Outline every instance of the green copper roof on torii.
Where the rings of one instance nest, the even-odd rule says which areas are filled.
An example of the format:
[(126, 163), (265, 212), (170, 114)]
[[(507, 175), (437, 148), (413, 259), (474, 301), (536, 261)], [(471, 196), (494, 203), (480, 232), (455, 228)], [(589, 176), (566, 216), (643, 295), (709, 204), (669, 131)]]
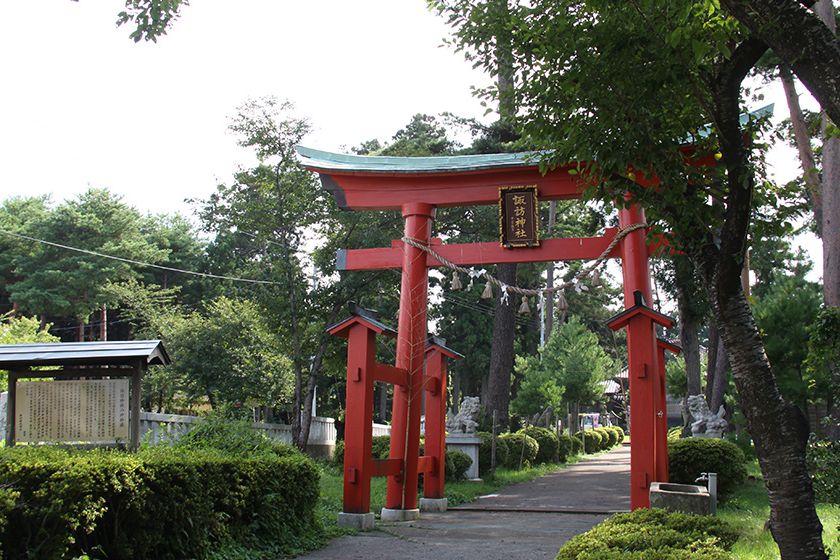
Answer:
[(539, 163), (539, 152), (527, 152), (475, 155), (420, 157), (368, 156), (341, 154), (318, 150), (298, 145), (296, 150), (304, 167), (317, 170), (346, 172), (391, 173), (424, 173), (451, 172), (520, 167), (536, 167)]

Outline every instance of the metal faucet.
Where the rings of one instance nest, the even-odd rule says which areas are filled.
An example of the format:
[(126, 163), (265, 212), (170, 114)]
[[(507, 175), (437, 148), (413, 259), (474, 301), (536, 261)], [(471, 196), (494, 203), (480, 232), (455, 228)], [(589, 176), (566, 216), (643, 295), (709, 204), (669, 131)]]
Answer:
[(706, 482), (710, 498), (710, 503), (711, 507), (710, 510), (712, 515), (716, 515), (717, 497), (717, 473), (701, 473), (699, 477), (694, 482)]

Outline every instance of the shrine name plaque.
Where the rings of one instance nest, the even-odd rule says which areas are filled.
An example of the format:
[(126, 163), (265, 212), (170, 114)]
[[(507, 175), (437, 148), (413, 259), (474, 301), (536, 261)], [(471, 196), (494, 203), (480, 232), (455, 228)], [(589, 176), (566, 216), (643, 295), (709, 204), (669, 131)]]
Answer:
[(503, 187), (499, 189), (500, 243), (503, 247), (509, 248), (522, 247), (539, 247), (539, 222), (537, 190), (537, 186), (518, 186), (516, 187)]
[(39, 443), (46, 442), (75, 442), (108, 443), (127, 440), (129, 435), (129, 379), (97, 380), (67, 380), (18, 382), (15, 403), (16, 441), (21, 442)]

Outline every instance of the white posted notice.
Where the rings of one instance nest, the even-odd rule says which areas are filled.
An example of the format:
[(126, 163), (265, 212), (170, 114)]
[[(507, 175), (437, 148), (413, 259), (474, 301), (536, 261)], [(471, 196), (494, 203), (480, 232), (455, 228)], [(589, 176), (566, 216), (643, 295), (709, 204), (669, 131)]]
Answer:
[(129, 379), (115, 379), (109, 380), (18, 381), (15, 403), (15, 441), (36, 443), (47, 442), (77, 442), (106, 443), (128, 440), (129, 396)]

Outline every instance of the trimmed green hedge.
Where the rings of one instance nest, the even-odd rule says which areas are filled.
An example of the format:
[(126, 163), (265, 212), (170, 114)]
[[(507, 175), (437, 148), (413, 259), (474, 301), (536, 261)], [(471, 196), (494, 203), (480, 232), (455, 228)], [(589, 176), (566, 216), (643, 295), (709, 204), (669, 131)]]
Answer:
[(586, 430), (576, 434), (573, 436), (583, 442), (584, 448), (586, 453), (594, 453), (600, 451), (603, 439), (602, 435), (594, 430)]
[(4, 449), (0, 454), (0, 485), (15, 493), (13, 505), (7, 509), (7, 523), (1, 538), (6, 559), (37, 558), (47, 560), (75, 557), (86, 553), (105, 558), (160, 559), (203, 558), (213, 547), (232, 541), (250, 544), (264, 542), (276, 547), (290, 546), (319, 530), (313, 513), (319, 493), (319, 474), (314, 462), (297, 452), (281, 456), (268, 452), (246, 457), (210, 449), (153, 448), (134, 454), (117, 451), (73, 451), (54, 448), (19, 448)]
[(518, 433), (505, 433), (499, 437), (506, 442), (508, 449), (508, 456), (506, 462), (502, 465), (507, 468), (517, 470), (521, 468), (527, 468), (532, 465), (536, 458), (539, 451), (539, 444), (535, 439), (525, 434), (517, 432)]
[(732, 558), (729, 552), (739, 535), (723, 521), (716, 517), (667, 512), (663, 510), (639, 509), (631, 513), (619, 514), (597, 525), (588, 532), (575, 536), (562, 547), (556, 556), (556, 560), (723, 560)]
[[(479, 475), (483, 476), (490, 471), (491, 463), (492, 441), (492, 433), (488, 432), (476, 432), (476, 436), (482, 439), (479, 448)], [(508, 460), (509, 452), (508, 443), (497, 434), (496, 439), (496, 462), (497, 466), (504, 466)]]
[(455, 450), (445, 451), (445, 481), (457, 481), (466, 479), (466, 473), (472, 463), (472, 458), (467, 454), (463, 452)]
[(565, 462), (572, 456), (581, 453), (583, 449), (580, 440), (567, 434), (561, 434), (559, 437), (558, 460), (561, 462)]
[(718, 488), (719, 494), (724, 496), (728, 494), (747, 479), (746, 458), (742, 450), (732, 442), (717, 438), (702, 438), (692, 437), (669, 442), (669, 469), (671, 482), (687, 484), (695, 484), (695, 480), (704, 472), (714, 472), (718, 474)]
[(530, 426), (519, 431), (535, 439), (539, 446), (537, 455), (535, 459), (536, 464), (553, 463), (558, 462), (559, 446), (558, 438), (555, 432), (544, 427)]

